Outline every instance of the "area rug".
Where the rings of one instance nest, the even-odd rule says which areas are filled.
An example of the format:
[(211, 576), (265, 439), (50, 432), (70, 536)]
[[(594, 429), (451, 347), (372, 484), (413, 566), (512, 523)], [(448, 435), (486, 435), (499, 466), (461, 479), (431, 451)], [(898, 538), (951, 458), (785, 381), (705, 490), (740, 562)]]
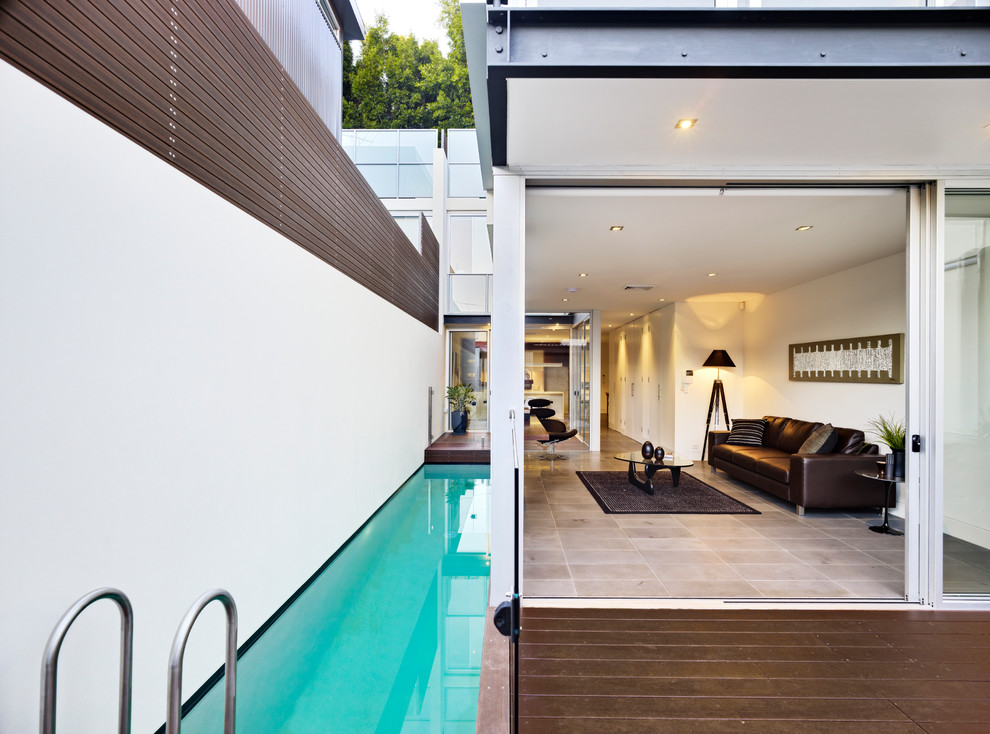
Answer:
[(650, 495), (629, 483), (627, 471), (576, 471), (578, 477), (607, 514), (761, 514), (756, 510), (697, 479), (682, 472), (678, 486), (674, 488), (669, 471), (658, 472), (652, 479), (656, 494)]

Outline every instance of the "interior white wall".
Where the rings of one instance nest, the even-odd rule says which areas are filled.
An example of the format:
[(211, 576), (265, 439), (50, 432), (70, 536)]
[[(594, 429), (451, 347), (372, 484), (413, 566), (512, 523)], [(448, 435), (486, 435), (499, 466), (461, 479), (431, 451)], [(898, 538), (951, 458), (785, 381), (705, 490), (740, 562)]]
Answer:
[[(675, 390), (675, 428), (674, 443), (677, 450), (693, 460), (699, 460), (706, 436), (705, 425), (714, 381), (720, 373), (730, 418), (742, 418), (743, 398), (740, 382), (747, 369), (743, 343), (744, 315), (737, 302), (680, 302), (675, 304), (676, 312), (672, 345), (673, 351), (675, 380), (680, 381), (680, 389)], [(726, 349), (736, 367), (720, 369), (701, 367), (714, 349)], [(684, 378), (687, 370), (693, 370), (693, 381), (685, 387)], [(719, 429), (725, 429), (724, 417), (720, 410)], [(711, 430), (716, 426), (712, 415)]]
[[(613, 396), (609, 427), (639, 441), (647, 440), (693, 459), (700, 459), (707, 410), (716, 373), (715, 368), (701, 368), (702, 364), (713, 349), (726, 349), (736, 363), (736, 369), (721, 370), (730, 416), (739, 417), (743, 402), (739, 375), (743, 368), (743, 313), (736, 302), (693, 302), (671, 304), (612, 331), (611, 370)], [(685, 370), (694, 370), (691, 383), (684, 382)]]
[[(788, 379), (788, 344), (861, 335), (904, 332), (906, 327), (905, 257), (899, 254), (749, 301), (741, 311), (738, 303), (678, 302), (613, 331), (610, 370), (613, 395), (610, 426), (635, 439), (657, 442), (695, 459), (700, 458), (706, 416), (716, 369), (700, 367), (713, 348), (727, 349), (737, 367), (720, 370), (731, 419), (775, 414), (866, 429), (868, 421), (882, 414), (904, 418), (905, 398), (904, 385), (793, 382)], [(690, 384), (685, 384), (685, 371), (695, 371)], [(630, 381), (637, 383), (637, 398), (633, 399)], [(662, 392), (657, 400), (657, 380)]]
[[(434, 434), (442, 427), (443, 345), (439, 334), (395, 308), (3, 62), (0, 83), (5, 104), (0, 126), (0, 488), (3, 505), (0, 520), (0, 732), (30, 731), (38, 726), (39, 670), (44, 644), (58, 617), (74, 599), (97, 586), (115, 585), (130, 595), (136, 611), (134, 731), (151, 731), (164, 721), (167, 655), (173, 634), (188, 605), (205, 589), (223, 585), (239, 603), (242, 642), (420, 466), (427, 437), (427, 387), (435, 387)], [(117, 633), (113, 605), (102, 601), (79, 620), (63, 647), (59, 694), (59, 732), (110, 731), (115, 721)], [(221, 609), (215, 604), (201, 618), (187, 651), (184, 692), (191, 693), (222, 661)]]
[(903, 419), (905, 412), (905, 386), (858, 383), (795, 382), (788, 380), (788, 344), (890, 333), (903, 333), (906, 328), (906, 286), (905, 255), (898, 254), (756, 299), (748, 301), (745, 322), (745, 377), (743, 381), (744, 407), (748, 417), (780, 415), (866, 430), (868, 421), (884, 414)]

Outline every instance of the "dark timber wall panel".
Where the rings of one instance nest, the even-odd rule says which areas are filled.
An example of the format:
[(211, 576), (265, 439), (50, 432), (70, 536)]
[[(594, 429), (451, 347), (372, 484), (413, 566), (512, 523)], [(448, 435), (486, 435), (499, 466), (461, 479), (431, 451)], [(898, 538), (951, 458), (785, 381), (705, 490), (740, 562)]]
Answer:
[(14, 65), (426, 325), (438, 330), (439, 292), (439, 246), (423, 220), (422, 254), (416, 251), (316, 113), (233, 0), (75, 0), (0, 0), (0, 55)]

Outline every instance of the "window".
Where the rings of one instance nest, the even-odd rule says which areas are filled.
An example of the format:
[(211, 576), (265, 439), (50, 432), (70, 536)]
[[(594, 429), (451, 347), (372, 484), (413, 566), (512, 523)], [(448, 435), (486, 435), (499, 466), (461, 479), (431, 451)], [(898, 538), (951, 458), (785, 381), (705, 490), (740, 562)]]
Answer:
[(437, 130), (345, 130), (342, 135), (342, 146), (380, 198), (431, 198), (433, 194), (433, 152), (437, 145)]
[(448, 196), (453, 197), (485, 198), (485, 193), (481, 176), (480, 160), (475, 130), (448, 130), (446, 136), (448, 163)]

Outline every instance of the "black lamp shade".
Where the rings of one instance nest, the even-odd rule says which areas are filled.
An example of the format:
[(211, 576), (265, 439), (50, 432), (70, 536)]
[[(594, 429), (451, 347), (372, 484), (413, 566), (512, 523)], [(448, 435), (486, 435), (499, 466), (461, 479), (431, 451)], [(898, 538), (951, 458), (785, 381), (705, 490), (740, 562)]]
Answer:
[(731, 358), (725, 350), (713, 350), (702, 366), (705, 367), (735, 367), (735, 365)]

